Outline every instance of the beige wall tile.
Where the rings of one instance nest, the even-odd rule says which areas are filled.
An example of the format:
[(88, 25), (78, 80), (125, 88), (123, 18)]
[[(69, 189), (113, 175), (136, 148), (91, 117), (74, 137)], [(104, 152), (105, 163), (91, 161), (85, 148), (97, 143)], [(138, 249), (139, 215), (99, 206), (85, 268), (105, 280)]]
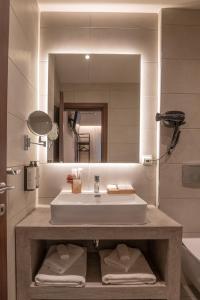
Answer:
[(11, 6), (13, 9), (17, 17), (21, 24), (22, 28), (26, 29), (24, 31), (30, 41), (32, 39), (36, 40), (37, 39), (38, 31), (38, 6), (36, 1), (34, 0), (28, 0), (30, 1), (24, 0), (11, 0)]
[(136, 142), (136, 144), (132, 143), (125, 143), (119, 142), (121, 143), (111, 143), (109, 144), (108, 153), (108, 161), (112, 163), (116, 163), (123, 162), (121, 163), (139, 162), (139, 152), (138, 150), (139, 146)]
[(80, 27), (89, 27), (90, 25), (90, 14), (88, 13), (77, 13), (71, 12), (73, 13), (60, 12), (54, 13), (56, 12), (41, 12), (41, 28), (47, 27), (60, 27), (58, 28), (67, 27), (73, 27), (71, 28)]
[(130, 109), (135, 108), (139, 108), (140, 106), (140, 86), (138, 85), (134, 85), (133, 84), (134, 88), (129, 88), (125, 87), (125, 88), (122, 87), (118, 89), (112, 89), (111, 87), (110, 94), (110, 107), (113, 108), (119, 108), (117, 109), (124, 108), (128, 108)]
[(28, 118), (29, 113), (35, 110), (36, 108), (36, 92), (33, 87), (25, 77), (19, 71), (14, 63), (9, 59), (8, 70), (8, 112), (14, 115), (23, 120), (27, 120)]
[(199, 86), (200, 78), (200, 60), (163, 60), (162, 65), (162, 92), (165, 93), (189, 93), (193, 94), (200, 93), (200, 84)]
[(183, 9), (173, 9), (168, 8), (170, 9), (163, 9), (162, 12), (162, 20), (163, 24), (169, 24), (191, 26), (200, 26), (200, 14), (199, 10)]
[(171, 25), (165, 25), (162, 29), (162, 54), (163, 58), (180, 59), (200, 59), (200, 43), (199, 39), (200, 31), (200, 26), (198, 27), (189, 26)]
[(200, 128), (200, 98), (199, 94), (162, 94), (161, 101), (162, 99), (161, 107), (161, 111), (164, 112), (170, 110), (180, 110), (186, 113), (186, 120), (185, 118), (186, 124), (182, 127), (187, 128)]
[[(199, 161), (200, 145), (200, 129), (182, 129), (181, 132), (180, 138), (175, 150), (171, 156), (167, 159), (167, 163), (174, 163), (195, 162)], [(161, 153), (165, 153), (167, 148), (171, 140), (172, 134), (172, 130), (168, 129), (168, 130), (165, 128), (166, 135), (162, 130), (163, 133), (161, 137)]]
[(36, 150), (35, 146), (32, 145), (29, 151), (24, 151), (24, 135), (27, 134), (31, 137), (33, 141), (37, 141), (35, 136), (32, 135), (28, 129), (26, 122), (8, 113), (8, 120), (7, 137), (8, 135), (7, 142), (7, 165), (10, 166), (15, 166), (27, 164), (31, 160), (36, 160)]
[(160, 198), (199, 198), (200, 189), (198, 188), (195, 189), (193, 188), (184, 187), (182, 184), (182, 165), (180, 164), (164, 164), (160, 165), (160, 177), (159, 182)]
[[(109, 142), (112, 143), (136, 143), (138, 148), (139, 146), (139, 132), (138, 127), (126, 126), (117, 126), (117, 125), (110, 128), (109, 129), (108, 135), (109, 137)], [(133, 161), (133, 160), (134, 159), (130, 160)]]
[(35, 88), (36, 84), (35, 79), (35, 74), (33, 71), (33, 66), (36, 62), (35, 58), (35, 49), (32, 48), (30, 42), (27, 38), (17, 18), (12, 9), (10, 11), (10, 23), (9, 44), (9, 56), (22, 73), (29, 81)]
[(157, 14), (150, 14), (148, 15), (144, 13), (140, 13), (134, 14), (134, 18), (132, 14), (122, 13), (118, 14), (114, 13), (91, 13), (90, 15), (91, 21), (91, 25), (92, 27), (111, 28), (140, 28), (151, 29), (157, 31), (157, 28), (158, 18)]
[(111, 109), (113, 108), (109, 109), (109, 119), (108, 121), (110, 126), (118, 125), (118, 126), (122, 125), (123, 126), (131, 126), (135, 127), (139, 125), (139, 110), (137, 109)]
[(100, 28), (96, 28), (91, 30), (91, 52), (100, 53), (122, 53), (141, 54), (144, 61), (149, 62), (157, 62), (157, 35), (155, 31), (149, 31), (144, 29), (138, 28), (134, 29), (116, 28), (118, 29), (112, 28), (105, 28), (107, 29)]
[(75, 97), (75, 102), (80, 103), (78, 102), (83, 103), (91, 102), (95, 103), (99, 102), (100, 103), (105, 103), (109, 102), (109, 93), (108, 89), (102, 90), (102, 89), (90, 90), (90, 88), (87, 90), (81, 90), (81, 89), (76, 90), (76, 87), (74, 91)]
[(89, 29), (85, 28), (68, 28), (62, 27), (61, 29), (59, 28), (41, 28), (41, 30), (40, 59), (43, 61), (47, 61), (49, 52), (50, 53), (86, 53), (91, 52), (90, 41), (90, 36)]

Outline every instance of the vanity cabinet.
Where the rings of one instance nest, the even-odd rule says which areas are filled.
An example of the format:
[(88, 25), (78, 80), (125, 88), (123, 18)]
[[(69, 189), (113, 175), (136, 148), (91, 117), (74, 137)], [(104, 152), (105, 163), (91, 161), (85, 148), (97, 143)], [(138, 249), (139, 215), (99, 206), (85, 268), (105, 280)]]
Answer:
[[(50, 208), (38, 208), (17, 225), (16, 230), (16, 248), (17, 270), (17, 300), (28, 300), (35, 299), (42, 300), (49, 299), (56, 300), (63, 299), (70, 300), (74, 299), (79, 300), (83, 299), (88, 300), (100, 299), (105, 300), (110, 299), (157, 299), (180, 300), (181, 245), (182, 233), (182, 227), (158, 209), (150, 205), (147, 210), (147, 216), (148, 222), (143, 225), (51, 225), (49, 221), (50, 219)], [(49, 246), (60, 242), (70, 242), (82, 245), (87, 246), (88, 250), (88, 255), (86, 284), (85, 288), (53, 287), (36, 286), (34, 283), (34, 278), (40, 267)], [(154, 271), (158, 279), (157, 283), (152, 285), (104, 285), (101, 280), (100, 261), (94, 241), (99, 240), (99, 248), (105, 248), (114, 247), (120, 242), (124, 242), (131, 246), (140, 248)]]

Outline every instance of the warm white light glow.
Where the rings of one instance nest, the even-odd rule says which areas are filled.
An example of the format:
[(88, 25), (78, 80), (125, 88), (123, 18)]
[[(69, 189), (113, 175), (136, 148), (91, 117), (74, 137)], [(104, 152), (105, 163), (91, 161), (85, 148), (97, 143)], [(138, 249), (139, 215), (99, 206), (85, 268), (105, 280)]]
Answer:
[(86, 60), (89, 60), (90, 59), (90, 55), (88, 54), (86, 54), (85, 57)]
[(64, 4), (57, 1), (57, 3), (48, 3), (48, 1), (45, 2), (47, 3), (42, 3), (39, 5), (40, 9), (40, 11), (47, 12), (102, 12), (123, 13), (157, 13), (160, 11), (161, 5), (147, 4), (141, 5), (143, 4), (119, 3), (87, 3), (77, 3), (69, 2)]
[[(158, 29), (159, 27), (158, 44), (158, 97), (157, 108), (157, 112), (161, 113), (160, 112), (161, 106), (161, 14), (159, 14), (159, 19), (158, 17), (159, 24)], [(157, 161), (156, 174), (156, 206), (159, 207), (159, 161)], [(157, 158), (161, 157), (160, 156), (160, 122), (157, 122), (156, 127), (157, 125), (157, 148), (156, 146), (157, 152)]]

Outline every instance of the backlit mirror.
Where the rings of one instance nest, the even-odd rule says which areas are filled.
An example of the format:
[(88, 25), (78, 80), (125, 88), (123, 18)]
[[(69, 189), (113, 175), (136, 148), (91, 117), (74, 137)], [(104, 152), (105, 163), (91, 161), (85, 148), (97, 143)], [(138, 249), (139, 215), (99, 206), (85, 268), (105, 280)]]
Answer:
[(48, 113), (54, 122), (58, 124), (59, 128), (59, 134), (58, 138), (48, 150), (48, 162), (60, 162), (71, 163), (75, 162), (86, 163), (90, 162), (93, 163), (110, 162), (114, 163), (133, 162), (139, 162), (139, 142), (140, 120), (140, 55), (112, 54), (49, 54), (48, 79)]

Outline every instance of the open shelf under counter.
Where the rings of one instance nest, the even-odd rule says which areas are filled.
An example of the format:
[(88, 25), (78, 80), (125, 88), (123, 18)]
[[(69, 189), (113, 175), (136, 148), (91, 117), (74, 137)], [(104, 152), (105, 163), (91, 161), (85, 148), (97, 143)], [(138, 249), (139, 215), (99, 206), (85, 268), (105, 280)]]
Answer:
[[(45, 300), (50, 299), (55, 300), (64, 299), (68, 300), (73, 299), (79, 300), (84, 299), (92, 300), (97, 299), (155, 299), (180, 300), (180, 255), (182, 235), (182, 227), (158, 209), (149, 205), (147, 213), (147, 223), (142, 225), (52, 225), (50, 222), (50, 208), (39, 208), (34, 211), (17, 225), (16, 230), (17, 283), (17, 294), (18, 300), (27, 300), (36, 299)], [(106, 285), (102, 284), (101, 279), (100, 265), (95, 252), (93, 240), (100, 240), (100, 249), (107, 248), (114, 248), (118, 243), (123, 242), (130, 246), (140, 248), (155, 273), (159, 274), (157, 283), (152, 285)], [(86, 246), (88, 249), (88, 262), (86, 284), (85, 288), (54, 287), (36, 286), (34, 283), (34, 278), (40, 267), (47, 251), (48, 247), (52, 244), (56, 244), (62, 242), (68, 243), (69, 241), (77, 244)]]
[(102, 284), (99, 255), (95, 253), (89, 253), (87, 263), (87, 271), (86, 282), (85, 287), (80, 288), (62, 287), (36, 286), (33, 281), (30, 286), (29, 293), (32, 299), (89, 299), (104, 299), (102, 300), (111, 299), (150, 299), (152, 296), (152, 299), (167, 299), (167, 287), (165, 282), (160, 280), (158, 274), (156, 274), (158, 279), (157, 283), (150, 285), (108, 285)]

